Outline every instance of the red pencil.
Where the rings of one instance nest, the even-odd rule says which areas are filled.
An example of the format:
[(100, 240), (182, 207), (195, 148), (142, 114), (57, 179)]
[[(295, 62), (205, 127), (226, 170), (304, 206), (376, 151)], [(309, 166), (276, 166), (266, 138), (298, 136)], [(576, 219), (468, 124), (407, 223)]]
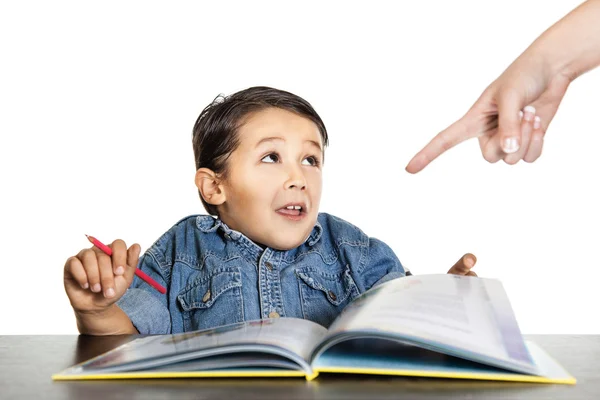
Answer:
[[(138, 277), (146, 282), (157, 290), (162, 294), (166, 294), (166, 289), (161, 285), (145, 273), (136, 267), (135, 273)], [(111, 248), (107, 246), (94, 237), (85, 234), (89, 241), (109, 256), (111, 256), (112, 252)]]

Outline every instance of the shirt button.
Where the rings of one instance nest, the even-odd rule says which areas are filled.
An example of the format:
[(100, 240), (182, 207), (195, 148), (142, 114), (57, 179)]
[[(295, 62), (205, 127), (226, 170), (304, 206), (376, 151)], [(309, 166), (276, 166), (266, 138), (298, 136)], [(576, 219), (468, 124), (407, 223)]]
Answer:
[(203, 302), (205, 303), (210, 300), (211, 294), (210, 290), (208, 290), (204, 295), (202, 299)]
[(270, 262), (266, 262), (265, 265), (271, 272), (273, 270), (273, 266)]
[(334, 292), (330, 290), (328, 293), (332, 300), (335, 301), (336, 301), (337, 297)]
[(270, 317), (268, 318), (279, 318), (280, 316), (277, 312), (273, 311), (271, 312), (270, 312), (268, 316)]

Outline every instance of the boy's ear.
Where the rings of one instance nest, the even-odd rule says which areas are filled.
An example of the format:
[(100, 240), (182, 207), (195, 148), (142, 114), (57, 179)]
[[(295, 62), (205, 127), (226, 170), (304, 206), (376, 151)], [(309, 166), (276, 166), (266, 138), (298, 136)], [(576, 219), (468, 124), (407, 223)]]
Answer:
[(223, 204), (226, 199), (225, 191), (216, 174), (212, 170), (205, 168), (201, 168), (197, 170), (195, 177), (195, 183), (203, 199), (208, 203), (215, 206)]

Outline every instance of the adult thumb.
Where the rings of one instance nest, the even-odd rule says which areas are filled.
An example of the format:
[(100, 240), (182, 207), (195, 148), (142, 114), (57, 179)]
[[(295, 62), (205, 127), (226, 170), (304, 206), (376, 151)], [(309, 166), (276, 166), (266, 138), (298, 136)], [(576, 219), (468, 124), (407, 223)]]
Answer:
[(523, 106), (523, 99), (517, 91), (508, 89), (500, 92), (497, 102), (498, 108), (498, 137), (500, 141), (500, 145), (503, 151), (508, 154), (514, 153), (519, 150), (521, 143), (521, 131), (520, 127), (521, 121), (519, 113)]

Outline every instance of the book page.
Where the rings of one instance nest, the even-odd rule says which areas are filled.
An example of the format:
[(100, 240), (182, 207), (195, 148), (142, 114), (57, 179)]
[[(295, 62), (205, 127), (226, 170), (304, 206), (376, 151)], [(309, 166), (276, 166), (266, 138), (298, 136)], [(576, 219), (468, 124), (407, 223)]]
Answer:
[(451, 354), (481, 361), (499, 360), (533, 373), (537, 371), (528, 352), (504, 289), (498, 280), (445, 274), (412, 276), (392, 280), (368, 291), (347, 306), (330, 328), (328, 338), (353, 332), (368, 332), (385, 335), (392, 335), (398, 338), (428, 346), (435, 350), (445, 349)]
[(226, 350), (227, 347), (235, 348), (236, 352), (244, 351), (244, 346), (257, 352), (260, 347), (272, 347), (284, 349), (305, 361), (309, 360), (311, 351), (327, 332), (325, 328), (311, 321), (291, 318), (283, 319), (267, 319), (233, 324), (206, 330), (177, 334), (153, 336), (137, 339), (101, 356), (80, 365), (83, 370), (113, 369), (120, 366), (130, 370), (137, 365), (147, 365), (149, 360), (169, 359), (171, 363), (191, 359), (185, 355), (195, 354), (197, 358), (204, 355), (208, 356), (218, 353), (226, 355), (226, 351), (216, 351), (216, 349)]

